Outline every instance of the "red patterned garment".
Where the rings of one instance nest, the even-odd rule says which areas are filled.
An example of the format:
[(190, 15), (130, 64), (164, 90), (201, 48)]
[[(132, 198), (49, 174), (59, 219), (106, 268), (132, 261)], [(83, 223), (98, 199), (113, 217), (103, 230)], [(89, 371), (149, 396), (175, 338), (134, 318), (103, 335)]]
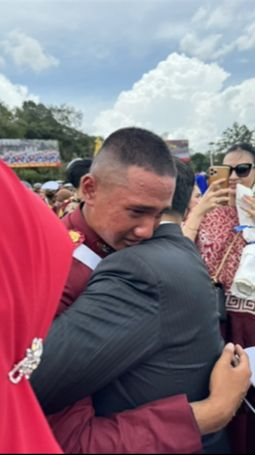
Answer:
[[(255, 345), (255, 302), (250, 300), (241, 299), (231, 295), (230, 290), (234, 276), (238, 268), (243, 248), (246, 243), (240, 234), (229, 253), (223, 268), (218, 277), (218, 281), (223, 284), (227, 297), (226, 304), (229, 317), (229, 321), (227, 329), (227, 342), (230, 338), (232, 342), (241, 343), (244, 347)], [(208, 268), (210, 274), (213, 278), (221, 262), (223, 257), (234, 238), (237, 235), (233, 228), (239, 224), (236, 208), (227, 206), (221, 206), (206, 214), (200, 226), (196, 243), (201, 254)]]

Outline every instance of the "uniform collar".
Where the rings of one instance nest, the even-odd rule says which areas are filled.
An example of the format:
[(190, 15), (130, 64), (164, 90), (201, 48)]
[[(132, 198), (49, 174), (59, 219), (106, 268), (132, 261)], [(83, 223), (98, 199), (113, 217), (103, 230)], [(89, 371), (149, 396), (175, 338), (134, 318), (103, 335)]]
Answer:
[(83, 202), (79, 207), (69, 214), (63, 219), (64, 224), (66, 225), (68, 229), (72, 229), (80, 232), (84, 235), (85, 239), (84, 243), (89, 247), (96, 253), (103, 257), (109, 254), (114, 251), (114, 250), (103, 241), (89, 225), (83, 215), (82, 208)]

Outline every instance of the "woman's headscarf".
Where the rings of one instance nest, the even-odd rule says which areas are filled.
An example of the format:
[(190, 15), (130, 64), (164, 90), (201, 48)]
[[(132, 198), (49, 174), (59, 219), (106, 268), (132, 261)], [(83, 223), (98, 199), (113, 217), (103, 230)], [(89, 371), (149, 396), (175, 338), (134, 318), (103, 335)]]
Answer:
[[(26, 366), (23, 359), (30, 356), (28, 350), (36, 338), (40, 348), (41, 339), (45, 338), (57, 306), (68, 272), (71, 261), (72, 244), (62, 224), (43, 202), (20, 182), (14, 173), (0, 159), (0, 212), (1, 216), (0, 227), (0, 453), (61, 453), (60, 448), (54, 439), (30, 385), (29, 380), (24, 377), (20, 368), (15, 372), (14, 367), (21, 362), (20, 367)], [(35, 366), (37, 361), (36, 353), (40, 359), (40, 350), (32, 354)], [(32, 366), (30, 361), (27, 366)], [(14, 383), (17, 378), (18, 384)]]

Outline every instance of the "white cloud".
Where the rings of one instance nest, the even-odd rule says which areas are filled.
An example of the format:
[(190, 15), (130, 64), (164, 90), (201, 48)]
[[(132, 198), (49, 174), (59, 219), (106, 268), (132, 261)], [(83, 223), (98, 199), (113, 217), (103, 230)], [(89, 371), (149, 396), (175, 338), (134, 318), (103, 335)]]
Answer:
[(0, 101), (8, 106), (8, 107), (13, 108), (19, 106), (21, 106), (24, 101), (28, 100), (32, 100), (36, 102), (40, 101), (38, 97), (28, 93), (27, 87), (20, 85), (15, 85), (10, 82), (3, 74), (0, 74)]
[(55, 57), (46, 54), (43, 49), (40, 43), (35, 39), (19, 31), (14, 31), (8, 34), (8, 39), (2, 42), (3, 49), (6, 55), (11, 57), (16, 65), (23, 67), (28, 67), (32, 68), (35, 72), (39, 72), (47, 69), (53, 67), (58, 66), (59, 62)]
[(208, 8), (203, 7), (199, 7), (199, 8), (193, 16), (191, 20), (192, 23), (195, 24), (200, 24), (202, 20), (203, 21), (204, 21), (208, 14)]
[(237, 39), (236, 42), (237, 47), (240, 51), (247, 50), (251, 49), (255, 47), (255, 22), (252, 22), (247, 28), (246, 32)]
[(197, 37), (195, 33), (187, 33), (182, 39), (180, 43), (180, 49), (186, 53), (190, 55), (198, 57), (198, 58), (207, 60), (211, 58), (215, 51), (219, 42), (222, 37), (222, 34), (214, 34), (210, 35), (203, 39)]
[[(180, 49), (189, 55), (194, 56), (207, 61), (217, 60), (235, 51), (243, 52), (255, 48), (255, 20), (245, 27), (244, 26), (244, 31), (239, 37), (227, 42), (225, 37), (221, 34), (213, 34), (204, 36), (201, 32), (189, 32), (184, 35), (180, 42)], [(222, 42), (224, 38), (226, 42)]]
[(233, 11), (231, 11), (231, 5), (227, 4), (223, 5), (215, 9), (210, 13), (206, 22), (206, 27), (210, 29), (211, 28), (215, 29), (216, 28), (221, 29), (225, 29), (232, 22), (233, 18)]
[(122, 92), (119, 96), (113, 108), (101, 112), (94, 122), (94, 134), (107, 135), (117, 128), (134, 125), (148, 128), (160, 134), (167, 131), (172, 139), (189, 139), (191, 148), (198, 152), (205, 152), (208, 148), (208, 143), (217, 140), (224, 129), (232, 125), (234, 121), (244, 123), (249, 127), (254, 127), (255, 109), (255, 104), (251, 102), (255, 97), (255, 79), (247, 80), (238, 85), (224, 89), (223, 83), (231, 76), (216, 63), (206, 64), (199, 60), (174, 53), (154, 69), (146, 74), (136, 83), (130, 91)]
[(236, 21), (243, 20), (247, 20), (249, 13), (247, 16), (247, 10), (250, 0), (223, 0), (219, 6), (215, 6), (215, 1), (213, 0), (210, 5), (199, 7), (195, 13), (192, 18), (192, 23), (199, 28), (203, 29), (224, 30), (230, 26), (233, 27)]
[[(255, 47), (255, 12), (250, 9), (251, 4), (251, 0), (223, 0), (221, 5), (215, 7), (214, 2), (210, 5), (199, 7), (191, 19), (192, 29), (187, 31), (180, 42), (180, 49), (191, 56), (195, 56), (208, 61), (223, 59), (226, 55), (237, 51), (241, 52), (249, 50)], [(208, 36), (208, 30), (212, 32)], [(218, 33), (220, 30), (221, 34)]]
[(223, 57), (228, 54), (236, 50), (241, 51), (239, 52), (247, 51), (251, 49), (255, 48), (255, 22), (252, 23), (248, 25), (250, 26), (246, 26), (246, 31), (240, 36), (235, 40), (228, 44), (225, 44), (211, 55), (211, 58), (213, 58), (217, 59)]

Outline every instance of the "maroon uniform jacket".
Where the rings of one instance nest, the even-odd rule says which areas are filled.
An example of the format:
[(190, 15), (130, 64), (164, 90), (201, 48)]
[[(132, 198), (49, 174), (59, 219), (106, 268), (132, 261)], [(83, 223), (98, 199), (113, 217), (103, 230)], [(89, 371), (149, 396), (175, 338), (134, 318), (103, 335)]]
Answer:
[[(119, 413), (107, 418), (96, 417), (91, 398), (88, 397), (61, 412), (49, 417), (49, 422), (58, 441), (66, 453), (197, 453), (201, 451), (201, 437), (191, 408), (184, 394), (153, 402), (128, 411)], [(100, 257), (106, 256), (110, 249), (87, 224), (79, 207), (75, 211), (64, 217), (63, 221), (68, 230), (79, 234), (77, 244), (82, 241)], [(57, 314), (59, 314), (70, 306), (86, 286), (93, 270), (78, 260), (74, 258)]]
[[(62, 220), (68, 230), (72, 233), (77, 234), (77, 247), (81, 242), (86, 245), (100, 257), (105, 257), (111, 250), (86, 223), (80, 208), (79, 206), (76, 210), (65, 216)], [(78, 260), (73, 258), (69, 274), (60, 303), (59, 307), (57, 311), (57, 315), (68, 308), (79, 296), (86, 286), (93, 271), (93, 270)]]

